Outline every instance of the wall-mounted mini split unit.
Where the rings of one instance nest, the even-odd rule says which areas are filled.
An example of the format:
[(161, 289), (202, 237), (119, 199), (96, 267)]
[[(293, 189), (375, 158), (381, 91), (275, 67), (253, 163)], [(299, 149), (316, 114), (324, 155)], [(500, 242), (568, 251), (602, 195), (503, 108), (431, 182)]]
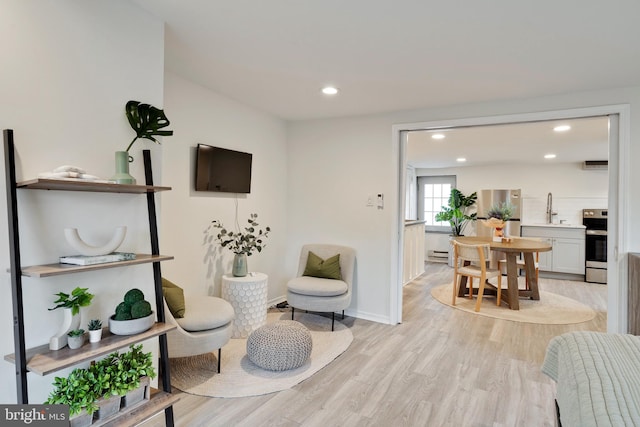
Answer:
[(583, 169), (588, 170), (607, 170), (608, 168), (608, 161), (606, 160), (588, 160), (583, 162)]

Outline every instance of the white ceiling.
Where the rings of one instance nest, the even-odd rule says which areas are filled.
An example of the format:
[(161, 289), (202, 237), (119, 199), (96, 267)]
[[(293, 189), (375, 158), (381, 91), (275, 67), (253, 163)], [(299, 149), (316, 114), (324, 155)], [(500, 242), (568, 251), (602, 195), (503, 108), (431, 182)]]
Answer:
[[(586, 160), (608, 160), (608, 117), (595, 117), (578, 119), (499, 125), (467, 127), (434, 131), (409, 131), (407, 142), (407, 159), (409, 164), (419, 168), (438, 168), (480, 166), (509, 163), (516, 164), (582, 163)], [(554, 132), (553, 127), (564, 124), (571, 126), (571, 130), (564, 132)], [(445, 139), (435, 140), (430, 137), (435, 133), (445, 134)], [(556, 154), (555, 159), (545, 159), (544, 154)], [(466, 162), (462, 163), (455, 161), (459, 157), (467, 158)]]
[[(635, 0), (549, 0), (522, 2), (510, 0), (474, 1), (385, 0), (226, 0), (130, 0), (166, 22), (166, 65), (168, 69), (219, 93), (287, 120), (325, 118), (539, 96), (640, 85), (639, 24), (640, 2)], [(330, 83), (340, 87), (340, 94), (332, 98), (319, 94), (320, 87)]]

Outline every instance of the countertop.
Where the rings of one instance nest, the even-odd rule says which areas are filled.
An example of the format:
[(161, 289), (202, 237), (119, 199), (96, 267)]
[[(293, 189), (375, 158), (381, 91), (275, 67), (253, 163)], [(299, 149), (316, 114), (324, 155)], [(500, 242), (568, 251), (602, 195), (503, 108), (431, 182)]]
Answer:
[(584, 225), (580, 224), (554, 224), (540, 223), (537, 223), (533, 224), (521, 224), (521, 227), (539, 227), (560, 228), (565, 228), (582, 229), (586, 228)]

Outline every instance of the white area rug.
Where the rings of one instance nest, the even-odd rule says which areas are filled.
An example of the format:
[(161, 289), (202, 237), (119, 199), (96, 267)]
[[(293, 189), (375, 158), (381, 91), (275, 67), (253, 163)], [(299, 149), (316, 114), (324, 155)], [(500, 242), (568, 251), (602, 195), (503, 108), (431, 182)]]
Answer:
[[(171, 385), (187, 393), (204, 396), (229, 398), (262, 395), (288, 389), (308, 378), (331, 362), (348, 348), (353, 339), (351, 330), (336, 320), (335, 331), (331, 332), (331, 319), (316, 315), (296, 312), (295, 319), (307, 327), (311, 333), (313, 346), (310, 358), (303, 366), (292, 370), (276, 372), (262, 369), (252, 363), (246, 355), (246, 339), (232, 339), (222, 350), (221, 373), (217, 374), (217, 352), (191, 357), (171, 359)], [(268, 313), (267, 322), (291, 319), (291, 312)]]
[[(455, 306), (451, 305), (453, 288), (453, 284), (449, 283), (435, 287), (431, 291), (431, 295), (440, 302), (451, 307), (474, 314), (519, 322), (543, 324), (571, 324), (584, 322), (593, 319), (596, 314), (594, 310), (583, 304), (567, 297), (544, 291), (540, 291), (540, 300), (534, 300), (523, 298), (519, 299), (519, 310), (511, 310), (506, 305), (496, 306), (496, 300), (494, 296), (483, 296), (480, 312), (475, 312), (476, 296), (472, 299), (465, 297), (457, 297)], [(503, 299), (507, 291), (503, 290)]]

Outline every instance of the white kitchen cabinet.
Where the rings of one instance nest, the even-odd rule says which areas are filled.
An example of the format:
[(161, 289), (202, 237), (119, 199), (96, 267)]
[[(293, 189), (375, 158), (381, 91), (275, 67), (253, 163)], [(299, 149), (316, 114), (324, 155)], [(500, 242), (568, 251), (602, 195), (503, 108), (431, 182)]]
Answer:
[(585, 228), (581, 226), (553, 226), (523, 225), (521, 228), (522, 237), (534, 237), (543, 239), (552, 245), (552, 251), (540, 253), (539, 266), (540, 271), (576, 274), (581, 275), (585, 275)]

